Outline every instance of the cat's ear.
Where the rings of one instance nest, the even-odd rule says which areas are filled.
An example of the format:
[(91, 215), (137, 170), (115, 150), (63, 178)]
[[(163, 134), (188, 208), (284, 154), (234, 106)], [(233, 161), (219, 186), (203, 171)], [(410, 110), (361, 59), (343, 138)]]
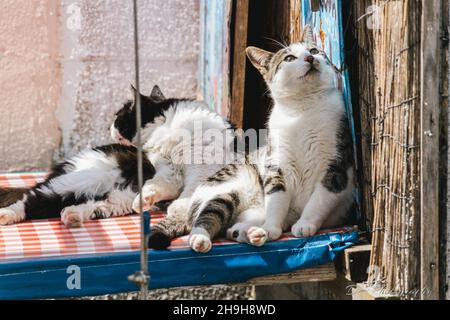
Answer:
[(258, 69), (261, 74), (264, 75), (268, 73), (271, 59), (274, 55), (273, 53), (254, 47), (249, 47), (246, 49), (246, 53), (250, 61), (253, 65), (254, 67)]
[[(130, 86), (132, 94), (132, 100), (135, 101), (137, 92), (138, 92), (136, 88), (133, 84), (130, 84)], [(145, 96), (140, 93), (141, 100), (145, 98)]]
[(150, 97), (153, 101), (157, 102), (161, 102), (166, 100), (166, 98), (159, 87), (160, 86), (155, 85), (152, 90)]
[(314, 40), (313, 30), (311, 26), (310, 25), (306, 25), (302, 33), (301, 39), (300, 43), (301, 42), (305, 43), (308, 47), (313, 46), (315, 45)]
[(130, 89), (132, 94), (133, 100), (135, 100), (137, 91), (136, 87), (132, 84), (130, 84)]

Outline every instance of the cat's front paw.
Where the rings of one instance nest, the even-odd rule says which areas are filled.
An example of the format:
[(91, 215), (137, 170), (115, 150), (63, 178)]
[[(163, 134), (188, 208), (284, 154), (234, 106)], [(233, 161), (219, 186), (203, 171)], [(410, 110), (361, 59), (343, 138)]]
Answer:
[[(142, 191), (142, 207), (143, 211), (147, 211), (151, 210), (154, 205), (158, 202), (161, 201), (161, 192), (157, 190), (158, 189), (152, 186), (148, 186), (150, 187), (144, 187)], [(136, 212), (140, 212), (140, 197), (139, 195), (135, 197), (135, 198), (132, 205), (132, 209)]]
[(14, 224), (19, 222), (23, 220), (21, 216), (17, 214), (14, 210), (7, 208), (4, 208), (0, 209), (0, 225), (4, 225), (2, 226)]
[(265, 230), (260, 227), (251, 227), (247, 232), (247, 237), (250, 244), (256, 246), (262, 246), (267, 242), (268, 238), (268, 234)]
[(189, 244), (192, 249), (196, 252), (201, 253), (206, 253), (210, 251), (212, 247), (212, 242), (210, 238), (210, 237), (205, 230), (201, 230), (199, 231), (194, 229), (189, 238)]
[(84, 219), (83, 218), (83, 213), (75, 206), (71, 206), (73, 207), (68, 207), (64, 208), (61, 212), (61, 220), (64, 225), (68, 228), (78, 228), (82, 227)]
[(303, 237), (310, 237), (315, 235), (319, 229), (319, 226), (315, 225), (315, 224), (305, 220), (302, 221), (301, 219), (292, 227), (291, 231), (294, 237), (300, 238)]
[(267, 239), (271, 241), (275, 241), (279, 239), (281, 236), (283, 232), (282, 228), (278, 226), (268, 225), (263, 225), (262, 229), (266, 231), (267, 235)]
[(189, 244), (192, 249), (196, 252), (202, 253), (206, 253), (210, 251), (212, 247), (212, 243), (209, 237), (208, 237), (204, 235), (196, 234), (198, 235), (192, 235), (189, 240)]

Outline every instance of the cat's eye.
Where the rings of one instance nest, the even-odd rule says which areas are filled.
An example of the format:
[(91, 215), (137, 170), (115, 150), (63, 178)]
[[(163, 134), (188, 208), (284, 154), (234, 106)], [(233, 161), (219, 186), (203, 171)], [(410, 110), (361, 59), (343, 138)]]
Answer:
[(310, 54), (315, 55), (319, 54), (320, 53), (318, 49), (314, 48), (310, 49)]
[(297, 59), (298, 58), (292, 55), (289, 55), (285, 57), (284, 60), (286, 62), (291, 62)]

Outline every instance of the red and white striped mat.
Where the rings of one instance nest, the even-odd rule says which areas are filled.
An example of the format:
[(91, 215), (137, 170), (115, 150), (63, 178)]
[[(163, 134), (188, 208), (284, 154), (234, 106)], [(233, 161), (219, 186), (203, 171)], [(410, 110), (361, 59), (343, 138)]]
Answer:
[[(82, 228), (76, 229), (68, 229), (57, 219), (28, 221), (16, 225), (6, 226), (0, 226), (0, 259), (15, 259), (87, 254), (126, 252), (140, 249), (140, 220), (138, 214), (122, 217), (86, 222)], [(27, 173), (25, 174), (10, 174), (0, 175), (0, 187), (30, 187), (45, 179), (46, 173)], [(187, 248), (187, 236), (174, 240), (170, 249)], [(164, 213), (152, 213), (152, 224), (163, 218)]]
[[(122, 217), (91, 221), (85, 222), (82, 228), (74, 229), (68, 229), (57, 219), (28, 221), (10, 226), (0, 226), (0, 260), (30, 258), (37, 258), (76, 255), (89, 255), (101, 253), (112, 253), (136, 251), (140, 249), (140, 220), (138, 215), (130, 215)], [(46, 173), (27, 173), (25, 174), (8, 174), (0, 175), (0, 187), (31, 187), (45, 179)], [(184, 236), (173, 241), (170, 249), (183, 249), (188, 248), (188, 237)], [(163, 218), (164, 214), (159, 212), (151, 213), (151, 224), (156, 223)], [(227, 245), (236, 243), (224, 240), (214, 241), (214, 245)], [(346, 232), (350, 228), (345, 228), (333, 231)], [(288, 234), (281, 241), (293, 239)]]

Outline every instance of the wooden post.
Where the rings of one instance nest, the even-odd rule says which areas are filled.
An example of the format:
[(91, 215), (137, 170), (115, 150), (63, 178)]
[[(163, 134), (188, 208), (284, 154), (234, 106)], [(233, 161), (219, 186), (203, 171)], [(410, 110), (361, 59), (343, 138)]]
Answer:
[(439, 170), (439, 144), (440, 100), (439, 84), (440, 78), (440, 54), (441, 50), (440, 35), (440, 0), (422, 0), (421, 57), (421, 182), (421, 205), (420, 212), (421, 218), (420, 229), (420, 264), (421, 298), (425, 300), (439, 300)]
[[(440, 176), (441, 180), (440, 184), (441, 202), (440, 231), (441, 252), (440, 250), (440, 289), (441, 297), (450, 300), (450, 291), (448, 288), (450, 284), (450, 257), (450, 230), (450, 206), (447, 205), (450, 198), (450, 180), (449, 169), (450, 149), (447, 147), (450, 140), (449, 131), (449, 97), (450, 81), (449, 73), (444, 71), (449, 69), (450, 52), (449, 49), (449, 39), (450, 11), (450, 2), (443, 1), (441, 11), (442, 15), (441, 20), (442, 24), (441, 28), (442, 32), (442, 50), (441, 54), (442, 58), (441, 63), (441, 116), (441, 170)], [(443, 201), (446, 196), (447, 201)]]
[(301, 31), (301, 0), (290, 0), (290, 9), (289, 7), (290, 15), (289, 35), (289, 39), (290, 43), (299, 42), (301, 37), (302, 32)]
[(238, 128), (243, 128), (245, 87), (246, 69), (246, 55), (245, 50), (247, 45), (248, 27), (249, 0), (237, 0), (235, 8), (236, 12), (235, 24), (234, 28), (235, 32), (234, 39), (233, 65), (232, 84), (232, 93), (229, 120)]

